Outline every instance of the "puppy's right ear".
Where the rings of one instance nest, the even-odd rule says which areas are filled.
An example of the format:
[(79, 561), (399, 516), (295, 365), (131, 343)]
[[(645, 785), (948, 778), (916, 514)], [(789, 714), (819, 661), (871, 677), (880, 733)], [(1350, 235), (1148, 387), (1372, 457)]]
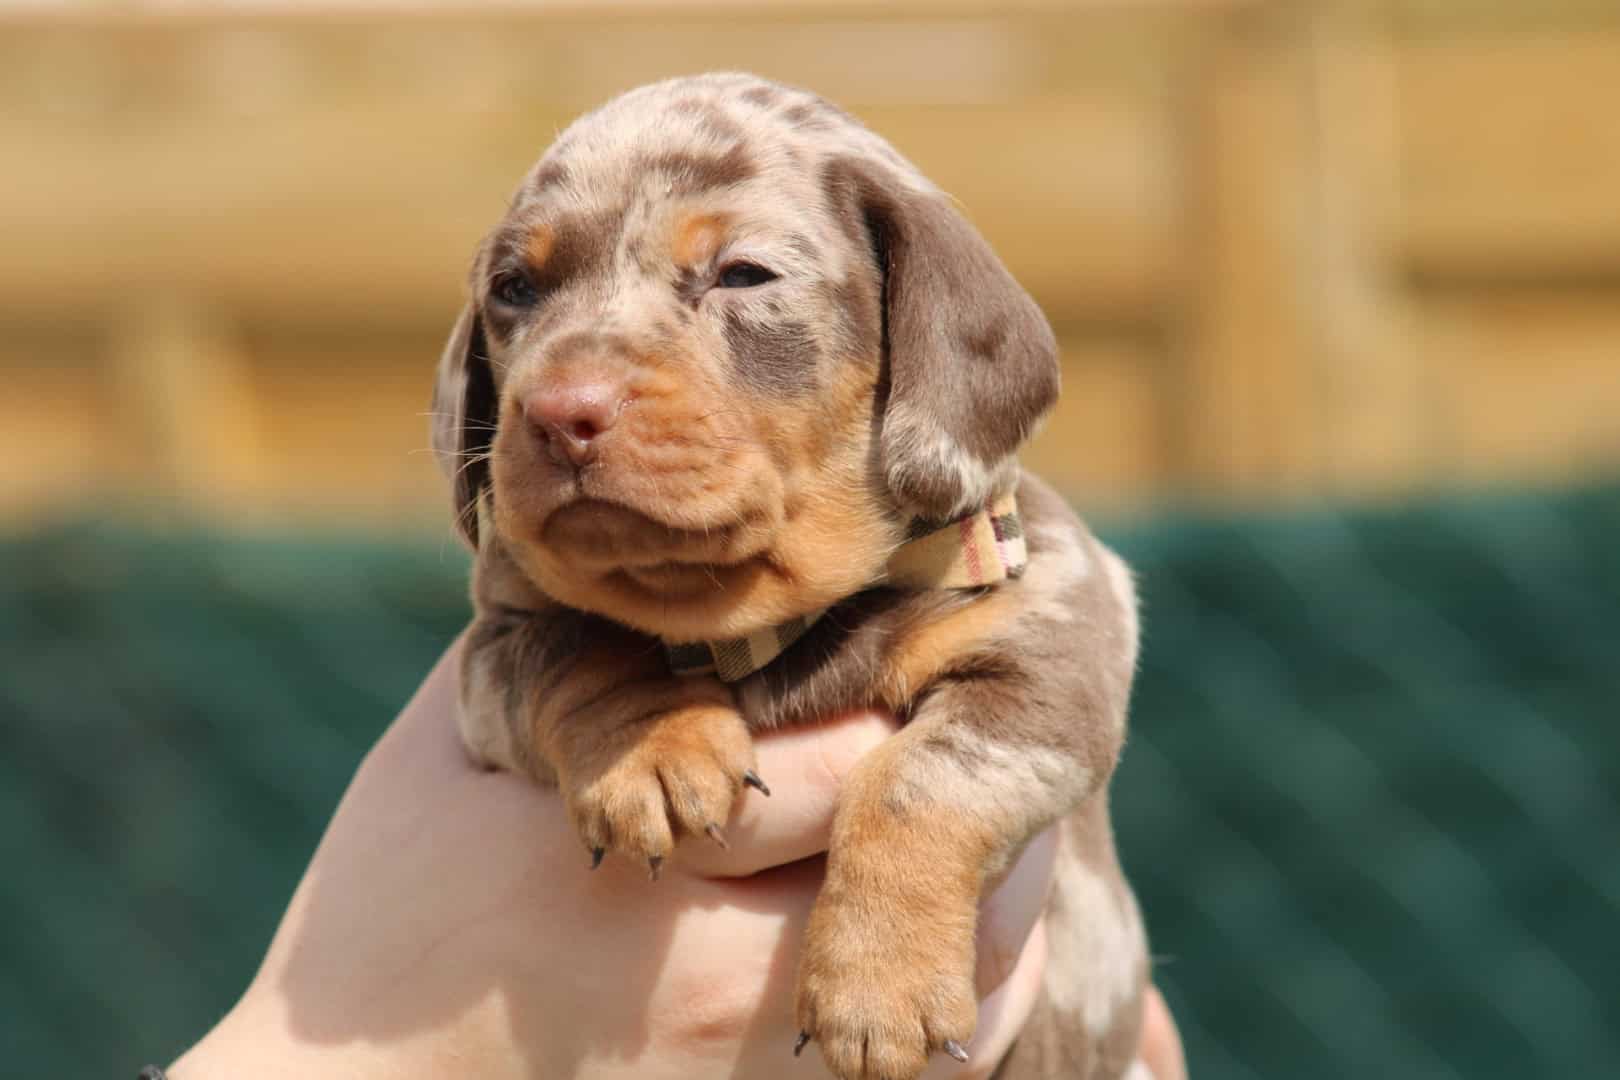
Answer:
[(469, 302), (459, 314), (438, 366), (432, 409), (432, 447), (451, 483), (456, 525), (465, 541), (476, 550), (479, 540), (478, 499), (490, 482), (489, 455), (496, 424), (497, 395), (487, 352), (481, 320), (475, 307)]

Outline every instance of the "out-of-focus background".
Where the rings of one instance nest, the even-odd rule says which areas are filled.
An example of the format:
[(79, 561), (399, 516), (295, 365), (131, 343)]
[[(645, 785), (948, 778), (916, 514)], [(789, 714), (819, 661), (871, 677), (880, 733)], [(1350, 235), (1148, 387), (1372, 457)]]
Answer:
[(114, 1075), (173, 1055), (227, 1007), (245, 983), (347, 776), (465, 616), (464, 572), (425, 431), (430, 376), (474, 247), (525, 167), (571, 116), (625, 88), (674, 73), (741, 67), (814, 88), (865, 118), (958, 198), (1049, 313), (1064, 347), (1065, 399), (1026, 461), (1061, 486), (1142, 571), (1148, 633), (1131, 742), (1115, 786), (1117, 824), (1197, 1077), (1597, 1077), (1620, 1064), (1620, 119), (1620, 9), (1610, 0), (1026, 0), (1022, 3), (667, 0), (541, 4), (0, 2), (0, 853), (0, 1046), (18, 1075)]

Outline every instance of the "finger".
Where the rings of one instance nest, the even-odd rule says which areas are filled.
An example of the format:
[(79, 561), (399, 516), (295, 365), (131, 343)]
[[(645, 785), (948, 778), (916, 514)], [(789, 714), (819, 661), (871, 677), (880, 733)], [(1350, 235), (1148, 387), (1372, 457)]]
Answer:
[(992, 890), (981, 904), (976, 945), (978, 951), (975, 978), (977, 994), (982, 997), (993, 992), (1003, 983), (1026, 950), (1027, 939), (1044, 910), (1049, 896), (1057, 848), (1058, 825), (1040, 834), (1028, 844), (1003, 882)]
[(472, 763), (460, 745), (457, 730), (460, 661), (465, 635), (456, 638), (439, 658), (411, 699), (362, 762), (362, 771), (369, 767), (385, 771), (400, 769), (428, 770), (443, 774), (448, 771), (473, 771)]
[(749, 786), (724, 830), (727, 848), (702, 840), (680, 844), (676, 856), (681, 869), (702, 877), (741, 877), (818, 854), (826, 850), (839, 787), (861, 758), (899, 727), (891, 716), (871, 710), (847, 714), (824, 723), (768, 734), (756, 739), (757, 772), (772, 793), (768, 796)]
[(983, 1080), (991, 1076), (1030, 1016), (1038, 996), (1047, 960), (1047, 942), (1043, 923), (1038, 920), (1023, 942), (1023, 946), (1007, 976), (995, 991), (980, 1002), (974, 1038), (968, 1047), (968, 1061), (960, 1064), (940, 1054), (935, 1054), (921, 1080)]
[(1140, 1059), (1155, 1080), (1186, 1080), (1188, 1074), (1185, 1057), (1180, 1037), (1172, 1016), (1162, 996), (1156, 988), (1150, 986), (1145, 994), (1143, 1022), (1139, 1053)]

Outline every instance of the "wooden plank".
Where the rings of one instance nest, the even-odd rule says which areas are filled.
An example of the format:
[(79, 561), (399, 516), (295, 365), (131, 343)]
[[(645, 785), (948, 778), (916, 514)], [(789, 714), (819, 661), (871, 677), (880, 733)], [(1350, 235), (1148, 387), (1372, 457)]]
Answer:
[(1187, 95), (1190, 263), (1178, 358), (1177, 424), (1183, 438), (1180, 471), (1185, 483), (1198, 491), (1271, 492), (1302, 486), (1318, 469), (1318, 403), (1306, 364), (1312, 347), (1308, 307), (1310, 286), (1307, 232), (1311, 221), (1306, 68), (1302, 64), (1302, 24), (1288, 12), (1272, 12), (1262, 19), (1236, 21), (1208, 42)]
[(93, 31), (35, 27), (0, 40), (0, 141), (29, 149), (8, 163), (8, 194), (0, 218), (13, 257), (0, 262), (0, 305), (36, 312), (69, 309), (89, 250), (102, 288), (126, 292), (183, 291), (257, 319), (291, 306), (328, 320), (344, 310), (392, 320), (455, 290), (473, 246), (526, 166), (576, 111), (624, 87), (669, 71), (760, 60), (767, 73), (811, 83), (861, 112), (957, 194), (1057, 318), (1147, 319), (1160, 306), (1174, 252), (1173, 131), (1160, 101), (1163, 33), (1139, 22), (1097, 27), (1011, 19), (759, 20), (579, 22), (558, 29), (530, 22), (368, 27), (315, 23), (256, 30), (157, 25)]
[(868, 109), (864, 117), (964, 207), (1020, 281), (1044, 303), (1056, 321), (1144, 322), (1156, 319), (1167, 301), (1179, 248), (1174, 142), (1169, 111), (1139, 98), (1097, 96), (1087, 100), (941, 110)]
[[(0, 306), (37, 311), (76, 308), (87, 252), (94, 251), (96, 287), (116, 292), (175, 290), (205, 296), (250, 318), (298, 308), (318, 318), (345, 311), (379, 320), (404, 315), (437, 297), (456, 296), (477, 238), (499, 215), (507, 192), (537, 151), (532, 138), (506, 137), (514, 127), (552, 129), (508, 114), (475, 129), (448, 115), (428, 116), (379, 109), (356, 115), (307, 114), (275, 127), (243, 132), (232, 122), (179, 124), (117, 148), (92, 132), (41, 132), (29, 140), (35, 151), (8, 178), (12, 194), (0, 211), (12, 257), (0, 264)], [(949, 110), (886, 109), (873, 119), (965, 205), (1019, 276), (1061, 318), (1146, 318), (1161, 304), (1175, 249), (1167, 137), (1150, 112), (1124, 102), (1092, 102)], [(115, 197), (106, 190), (109, 176), (121, 177)], [(959, 152), (964, 140), (977, 149), (971, 156)]]
[(1198, 26), (1167, 5), (1167, 9), (1040, 17), (988, 13), (978, 16), (896, 14), (875, 6), (862, 16), (788, 16), (760, 7), (747, 17), (554, 20), (542, 17), (253, 21), (13, 24), (0, 37), (0, 92), (21, 113), (71, 120), (110, 113), (125, 121), (152, 114), (198, 113), (252, 120), (279, 112), (332, 108), (341, 112), (382, 102), (413, 110), (477, 113), (493, 108), (542, 106), (571, 116), (633, 86), (669, 76), (708, 70), (746, 70), (811, 87), (849, 107), (978, 105), (1091, 96), (1100, 89), (1150, 89), (1161, 82), (1164, 48)]
[[(434, 342), (423, 336), (362, 348), (340, 338), (261, 339), (250, 368), (220, 368), (218, 351), (186, 345), (192, 338), (169, 321), (129, 337), (121, 354), (131, 363), (130, 382), (121, 386), (84, 369), (32, 370), (15, 385), (14, 406), (0, 409), (15, 466), (0, 476), (0, 519), (39, 511), (51, 505), (72, 505), (117, 489), (144, 498), (224, 515), (237, 524), (313, 521), (334, 513), (349, 521), (436, 523), (445, 513), (445, 489), (428, 442), (426, 408)], [(1089, 506), (1122, 506), (1139, 500), (1165, 484), (1167, 419), (1158, 373), (1163, 357), (1148, 340), (1104, 334), (1063, 340), (1065, 389), (1059, 406), (1025, 456), (1025, 464)], [(173, 430), (156, 430), (146, 417), (164, 418)], [(133, 409), (147, 395), (161, 402)]]
[(1428, 468), (1430, 383), (1426, 360), (1412, 348), (1403, 284), (1394, 263), (1398, 162), (1398, 105), (1390, 44), (1359, 0), (1333, 0), (1318, 5), (1308, 27), (1311, 164), (1309, 180), (1312, 189), (1309, 233), (1310, 291), (1299, 299), (1308, 306), (1313, 348), (1298, 361), (1310, 368), (1310, 382), (1301, 386), (1316, 398), (1320, 429), (1310, 433), (1322, 471), (1315, 484), (1323, 490), (1363, 493), (1412, 486)]
[(434, 24), (464, 24), (470, 20), (543, 22), (551, 26), (609, 18), (622, 21), (676, 17), (695, 20), (773, 17), (791, 19), (832, 16), (864, 20), (905, 17), (977, 16), (1020, 17), (1048, 15), (1093, 17), (1122, 14), (1137, 19), (1166, 12), (1180, 16), (1255, 6), (1267, 0), (883, 0), (773, 0), (766, 6), (755, 0), (552, 0), (520, 6), (499, 0), (474, 0), (453, 4), (438, 0), (161, 0), (107, 0), (92, 7), (67, 4), (0, 7), (0, 24), (15, 26), (125, 27), (284, 24), (291, 22), (377, 20)]
[(249, 360), (227, 324), (206, 304), (173, 295), (140, 299), (120, 306), (107, 380), (118, 395), (117, 419), (124, 438), (115, 455), (146, 487), (149, 494), (196, 503), (232, 496), (260, 485), (263, 473), (275, 466), (266, 456), (258, 438), (259, 402), (248, 384)]
[(1405, 42), (1395, 52), (1401, 106), (1405, 258), (1419, 278), (1489, 281), (1620, 277), (1620, 128), (1608, 103), (1620, 100), (1620, 29), (1518, 36), (1469, 36)]
[(1419, 346), (1435, 367), (1436, 385), (1432, 422), (1443, 457), (1441, 476), (1470, 482), (1563, 480), (1596, 471), (1611, 472), (1620, 466), (1620, 303), (1612, 290), (1503, 290), (1476, 292), (1460, 291), (1428, 295), (1417, 309)]
[(6, 465), (0, 472), (0, 521), (16, 521), (111, 494), (128, 478), (117, 471), (119, 424), (101, 383), (88, 368), (68, 365), (57, 367), (31, 364), (5, 368), (6, 393), (0, 396), (0, 421)]
[(448, 494), (429, 444), (430, 377), (439, 342), (425, 343), (420, 360), (392, 351), (359, 352), (335, 344), (324, 352), (301, 347), (297, 356), (269, 354), (252, 374), (253, 391), (262, 414), (260, 440), (266, 459), (274, 464), (261, 478), (254, 498), (296, 514), (339, 513), (346, 519), (365, 521), (411, 520), (449, 525)]
[(1378, 8), (1390, 27), (1403, 35), (1448, 36), (1477, 32), (1526, 34), (1548, 29), (1613, 28), (1620, 20), (1620, 14), (1612, 0), (1472, 0), (1373, 0), (1366, 6)]
[(1160, 343), (1124, 333), (1065, 337), (1060, 342), (1063, 358), (1063, 391), (1056, 409), (1022, 457), (1023, 464), (1086, 507), (1117, 507), (1137, 503), (1164, 489), (1170, 481), (1171, 418), (1165, 398), (1164, 355)]

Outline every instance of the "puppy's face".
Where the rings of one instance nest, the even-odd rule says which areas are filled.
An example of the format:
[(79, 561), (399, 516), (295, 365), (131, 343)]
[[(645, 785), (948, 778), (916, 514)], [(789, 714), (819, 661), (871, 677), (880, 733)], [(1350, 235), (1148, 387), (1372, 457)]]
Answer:
[(974, 508), (1010, 482), (1012, 452), (1056, 393), (1056, 365), (1045, 321), (958, 214), (879, 139), (821, 100), (745, 76), (717, 76), (663, 83), (625, 95), (570, 127), (526, 179), (474, 265), (471, 298), (441, 368), (438, 442), (459, 461), (457, 504), (477, 540), (472, 504), (486, 485), (498, 541), (538, 587), (557, 600), (674, 640), (733, 636), (819, 608), (874, 582), (913, 514), (942, 517)]

